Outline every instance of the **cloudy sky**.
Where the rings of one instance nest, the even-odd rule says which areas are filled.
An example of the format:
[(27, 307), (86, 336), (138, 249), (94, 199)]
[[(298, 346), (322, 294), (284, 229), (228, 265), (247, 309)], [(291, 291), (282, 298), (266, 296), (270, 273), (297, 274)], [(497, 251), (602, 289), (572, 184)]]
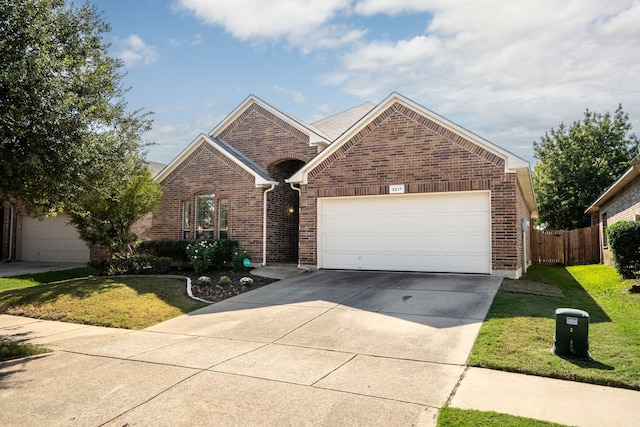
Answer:
[(201, 132), (209, 132), (251, 93), (309, 123), (367, 101), (380, 102), (394, 90), (534, 164), (532, 144), (548, 130), (581, 119), (584, 111), (613, 112), (619, 103), (629, 115), (637, 135), (640, 130), (640, 2), (615, 0), (276, 0), (92, 0), (112, 27), (106, 41), (111, 43), (111, 54), (124, 60), (130, 108), (154, 111), (154, 129), (146, 137), (156, 142), (147, 155), (152, 160), (168, 163)]

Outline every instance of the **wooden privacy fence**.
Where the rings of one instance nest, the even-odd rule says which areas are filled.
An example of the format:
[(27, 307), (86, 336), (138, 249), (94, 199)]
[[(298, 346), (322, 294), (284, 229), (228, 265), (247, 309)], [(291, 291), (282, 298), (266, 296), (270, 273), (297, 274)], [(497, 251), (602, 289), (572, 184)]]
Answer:
[(588, 227), (584, 228), (571, 230), (531, 230), (531, 240), (532, 260), (534, 264), (547, 264), (578, 265), (596, 263), (600, 263), (599, 234), (598, 227)]

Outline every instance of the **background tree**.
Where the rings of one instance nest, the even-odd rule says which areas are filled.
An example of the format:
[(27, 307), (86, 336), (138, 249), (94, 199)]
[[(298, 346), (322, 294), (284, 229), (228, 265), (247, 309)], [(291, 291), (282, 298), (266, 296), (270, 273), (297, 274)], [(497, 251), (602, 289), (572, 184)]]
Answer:
[(534, 188), (538, 204), (541, 226), (552, 229), (572, 229), (590, 226), (590, 217), (583, 213), (608, 186), (612, 184), (630, 164), (631, 160), (639, 153), (639, 140), (632, 132), (628, 116), (619, 105), (614, 114), (607, 113), (603, 115), (586, 110), (583, 120), (574, 122), (569, 128), (562, 124), (556, 130), (552, 129), (538, 142), (534, 142), (534, 155), (537, 160), (533, 173)]
[(136, 221), (152, 210), (155, 204), (159, 202), (162, 196), (161, 186), (154, 181), (150, 173), (142, 163), (137, 161), (130, 165), (127, 174), (123, 175), (116, 185), (112, 186), (110, 194), (95, 194), (87, 195), (78, 202), (76, 209), (70, 211), (70, 223), (76, 226), (81, 239), (91, 245), (98, 244), (108, 251), (111, 255), (123, 258), (133, 254), (133, 243), (137, 240), (137, 236), (131, 232), (131, 228)]
[(79, 7), (67, 6), (64, 0), (0, 0), (0, 144), (0, 202), (23, 202), (32, 214), (47, 212), (53, 207), (72, 206), (86, 194), (110, 193), (109, 187), (116, 181), (129, 158), (142, 158), (144, 145), (141, 136), (152, 125), (146, 112), (128, 112), (123, 97), (125, 93), (118, 70), (122, 65), (120, 61), (109, 56), (101, 37), (111, 29), (102, 19), (96, 8), (87, 4)]

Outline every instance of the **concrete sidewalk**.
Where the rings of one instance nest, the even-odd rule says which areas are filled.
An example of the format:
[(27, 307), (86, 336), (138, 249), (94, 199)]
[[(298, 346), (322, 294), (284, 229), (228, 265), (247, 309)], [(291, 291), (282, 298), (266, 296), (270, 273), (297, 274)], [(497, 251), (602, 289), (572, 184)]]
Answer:
[(450, 406), (465, 409), (499, 412), (572, 426), (593, 427), (630, 427), (640, 425), (638, 416), (640, 405), (640, 391), (636, 391), (512, 373), (478, 368), (469, 368), (450, 402)]

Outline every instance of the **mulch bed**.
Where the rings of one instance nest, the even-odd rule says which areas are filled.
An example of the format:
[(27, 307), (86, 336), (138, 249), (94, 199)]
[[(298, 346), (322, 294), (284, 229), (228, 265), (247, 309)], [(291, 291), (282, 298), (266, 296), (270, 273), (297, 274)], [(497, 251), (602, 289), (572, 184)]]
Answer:
[[(228, 269), (212, 270), (202, 275), (196, 275), (193, 270), (184, 269), (186, 270), (176, 270), (169, 273), (173, 274), (182, 275), (190, 278), (192, 282), (192, 292), (194, 296), (211, 302), (218, 302), (223, 300), (240, 294), (278, 281), (278, 279), (267, 278), (251, 274), (250, 269), (244, 271), (238, 272)], [(249, 286), (240, 286), (240, 280), (245, 277), (250, 277), (254, 283)], [(211, 280), (209, 285), (198, 285), (198, 279), (202, 276), (207, 276)], [(219, 286), (220, 278), (226, 275), (231, 281), (231, 285)]]

